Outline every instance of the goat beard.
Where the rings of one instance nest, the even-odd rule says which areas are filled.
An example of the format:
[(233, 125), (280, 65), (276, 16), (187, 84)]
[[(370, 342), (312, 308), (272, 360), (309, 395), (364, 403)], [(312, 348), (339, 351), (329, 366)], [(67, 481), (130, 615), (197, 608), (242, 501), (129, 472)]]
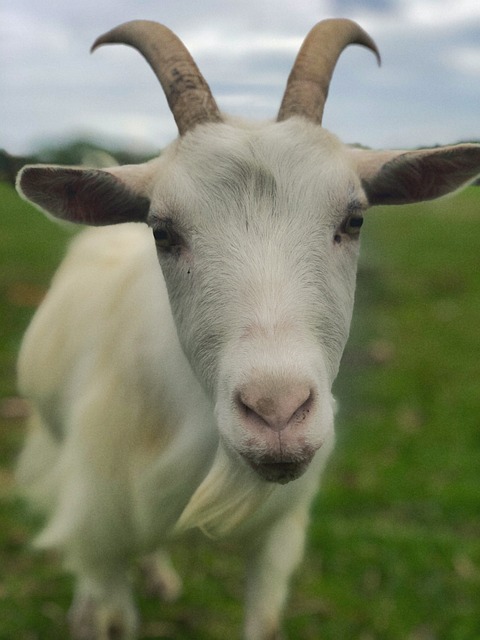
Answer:
[(198, 528), (206, 535), (211, 538), (218, 538), (228, 536), (235, 533), (241, 526), (243, 522), (250, 518), (265, 502), (275, 489), (275, 485), (262, 479), (247, 465), (237, 456), (227, 451), (221, 441), (209, 472), (191, 498), (174, 527), (174, 533), (182, 533), (191, 528)]

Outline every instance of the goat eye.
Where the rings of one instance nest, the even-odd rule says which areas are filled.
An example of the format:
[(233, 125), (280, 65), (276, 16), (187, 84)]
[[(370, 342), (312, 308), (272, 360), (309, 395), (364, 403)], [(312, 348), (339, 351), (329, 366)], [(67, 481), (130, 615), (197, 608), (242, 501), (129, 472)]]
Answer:
[(164, 224), (164, 225), (153, 227), (153, 234), (155, 241), (158, 250), (164, 253), (168, 253), (179, 254), (183, 246), (183, 242), (181, 237), (173, 228), (171, 224)]
[(350, 217), (345, 221), (342, 231), (347, 234), (354, 237), (359, 235), (364, 220), (362, 215), (355, 215)]
[(171, 235), (166, 229), (162, 228), (153, 229), (153, 234), (157, 247), (161, 249), (169, 249), (171, 246)]
[(341, 244), (344, 237), (348, 236), (353, 239), (359, 238), (360, 230), (364, 221), (363, 217), (360, 213), (356, 213), (348, 216), (337, 230), (334, 236), (334, 242), (337, 244)]

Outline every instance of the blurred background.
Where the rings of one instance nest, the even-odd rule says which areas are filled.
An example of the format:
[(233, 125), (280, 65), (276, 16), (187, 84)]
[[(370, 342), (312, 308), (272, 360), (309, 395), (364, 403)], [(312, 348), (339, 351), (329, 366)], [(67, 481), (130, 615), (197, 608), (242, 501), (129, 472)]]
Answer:
[[(0, 4), (0, 577), (0, 640), (58, 640), (66, 638), (65, 616), (73, 586), (53, 556), (31, 552), (28, 545), (41, 522), (17, 496), (11, 470), (23, 440), (28, 406), (16, 395), (15, 359), (23, 333), (75, 231), (53, 224), (17, 197), (12, 185), (17, 170), (27, 161), (101, 165), (141, 161), (158, 153), (177, 134), (173, 119), (155, 77), (138, 53), (126, 47), (104, 47), (90, 57), (88, 50), (97, 36), (124, 21), (139, 18), (158, 20), (173, 29), (190, 49), (223, 111), (262, 120), (275, 117), (293, 60), (307, 32), (320, 18), (347, 17), (357, 20), (377, 42), (383, 59), (379, 70), (370, 51), (351, 46), (338, 61), (323, 123), (344, 141), (377, 148), (411, 148), (480, 140), (480, 3), (475, 0), (205, 0), (84, 0), (75, 4), (52, 0), (20, 0)], [(474, 186), (443, 201), (407, 207), (374, 208), (366, 219), (352, 333), (334, 391), (341, 405), (337, 422), (338, 444), (314, 507), (307, 557), (295, 580), (285, 623), (291, 640), (474, 640), (480, 637), (480, 191)], [(181, 601), (166, 608), (140, 594), (144, 638), (219, 640), (235, 637), (241, 623), (242, 568), (230, 547), (221, 555), (195, 537), (173, 548), (177, 566), (187, 580)]]
[(1, 61), (0, 146), (13, 154), (29, 154), (46, 145), (85, 137), (137, 151), (156, 152), (176, 135), (174, 122), (154, 76), (139, 54), (123, 46), (103, 48), (90, 57), (88, 50), (97, 36), (124, 21), (141, 17), (164, 22), (186, 42), (224, 111), (249, 117), (270, 118), (275, 117), (292, 62), (306, 33), (317, 21), (326, 17), (349, 17), (358, 21), (375, 39), (382, 53), (383, 67), (379, 70), (370, 51), (351, 46), (342, 56), (335, 74), (325, 116), (325, 125), (347, 142), (357, 142), (374, 147), (400, 147), (425, 146), (479, 137), (478, 124), (480, 97), (480, 4), (475, 0), (245, 0), (238, 2), (227, 0), (140, 0), (87, 0), (73, 4), (55, 0), (2, 2), (0, 27)]

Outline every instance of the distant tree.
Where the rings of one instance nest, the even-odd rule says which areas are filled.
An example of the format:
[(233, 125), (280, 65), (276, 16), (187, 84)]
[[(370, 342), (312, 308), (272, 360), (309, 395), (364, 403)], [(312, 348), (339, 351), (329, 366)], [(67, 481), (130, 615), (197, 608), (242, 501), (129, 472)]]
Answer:
[(38, 162), (38, 158), (35, 156), (16, 156), (9, 154), (5, 149), (0, 149), (0, 182), (7, 182), (11, 184), (15, 184), (16, 176), (21, 167), (26, 164)]
[(129, 152), (131, 151), (118, 148), (110, 148), (99, 145), (87, 139), (78, 139), (66, 144), (57, 145), (41, 148), (37, 154), (42, 162), (64, 165), (81, 165), (98, 166), (102, 167), (117, 164), (131, 164), (142, 163), (158, 155), (158, 151), (155, 151), (150, 154)]
[(158, 150), (151, 154), (137, 153), (122, 149), (106, 149), (88, 140), (79, 139), (68, 143), (42, 147), (34, 154), (27, 156), (15, 156), (0, 148), (0, 181), (15, 184), (16, 175), (25, 164), (48, 163), (63, 165), (83, 165), (101, 168), (118, 164), (135, 164), (142, 163), (158, 155)]

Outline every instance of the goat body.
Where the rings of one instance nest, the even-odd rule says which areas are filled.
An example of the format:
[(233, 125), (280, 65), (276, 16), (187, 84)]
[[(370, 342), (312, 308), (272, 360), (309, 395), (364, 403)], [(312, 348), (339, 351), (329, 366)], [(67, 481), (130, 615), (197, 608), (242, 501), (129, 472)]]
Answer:
[[(292, 71), (277, 121), (255, 125), (221, 115), (205, 82), (182, 43), (166, 27), (146, 22), (127, 23), (99, 39), (97, 45), (120, 41), (139, 49), (151, 64), (166, 93), (181, 134), (160, 157), (146, 164), (102, 170), (43, 166), (25, 167), (18, 179), (19, 193), (53, 216), (105, 228), (86, 231), (76, 239), (25, 337), (19, 360), (20, 388), (34, 405), (29, 438), (19, 462), (18, 479), (51, 517), (37, 541), (40, 546), (60, 549), (78, 581), (70, 618), (73, 637), (99, 640), (136, 638), (137, 620), (126, 570), (131, 557), (161, 550), (170, 536), (197, 527), (213, 538), (239, 539), (249, 561), (245, 630), (246, 640), (269, 640), (277, 636), (291, 574), (302, 557), (310, 504), (334, 442), (332, 386), (348, 334), (353, 304), (360, 229), (366, 209), (373, 204), (410, 202), (438, 197), (465, 184), (480, 172), (480, 146), (464, 145), (412, 152), (375, 152), (349, 148), (320, 126), (326, 91), (337, 57), (346, 45), (357, 42), (379, 53), (368, 35), (351, 21), (337, 20), (319, 23), (307, 37)], [(155, 555), (153, 579), (167, 597), (177, 595), (180, 583), (163, 550)], [(316, 67), (325, 47), (329, 55)]]

